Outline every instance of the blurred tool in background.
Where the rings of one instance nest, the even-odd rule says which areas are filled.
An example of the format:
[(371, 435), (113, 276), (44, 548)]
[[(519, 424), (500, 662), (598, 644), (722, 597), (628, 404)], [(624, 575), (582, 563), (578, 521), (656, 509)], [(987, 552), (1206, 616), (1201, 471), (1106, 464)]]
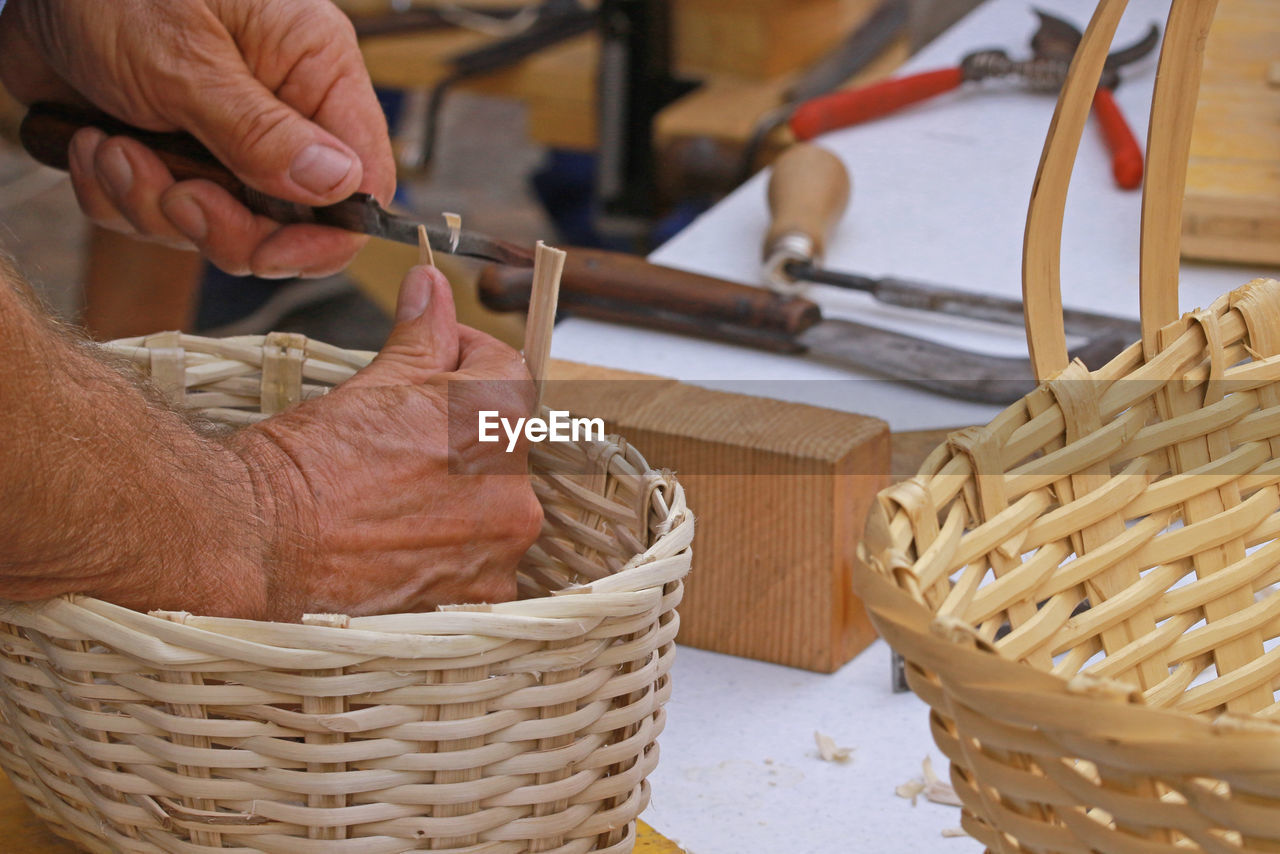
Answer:
[[(1000, 48), (982, 49), (965, 55), (958, 66), (897, 78), (816, 98), (794, 108), (787, 123), (798, 141), (808, 140), (826, 132), (872, 120), (969, 83), (1013, 76), (1034, 92), (1057, 93), (1063, 85), (1070, 62), (1083, 33), (1064, 19), (1036, 10), (1039, 26), (1031, 39), (1032, 57), (1016, 61)], [(1108, 55), (1104, 76), (1092, 103), (1112, 157), (1114, 178), (1123, 189), (1136, 189), (1142, 182), (1142, 153), (1111, 93), (1120, 82), (1119, 68), (1146, 57), (1159, 42), (1159, 29), (1153, 24), (1143, 38)]]

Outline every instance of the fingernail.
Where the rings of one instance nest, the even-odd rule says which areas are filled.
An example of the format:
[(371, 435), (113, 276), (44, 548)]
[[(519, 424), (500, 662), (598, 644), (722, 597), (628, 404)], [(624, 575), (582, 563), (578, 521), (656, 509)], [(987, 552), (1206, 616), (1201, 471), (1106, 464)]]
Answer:
[(94, 170), (94, 155), (98, 145), (107, 137), (104, 133), (96, 128), (81, 128), (72, 138), (71, 151), (71, 156), (75, 159), (80, 172), (85, 175), (92, 175)]
[(320, 143), (310, 145), (295, 156), (290, 168), (290, 175), (293, 180), (305, 189), (318, 194), (328, 193), (344, 180), (354, 165), (351, 157), (342, 151)]
[(134, 178), (132, 166), (118, 144), (109, 147), (104, 151), (98, 161), (99, 171), (110, 189), (117, 198), (123, 199), (129, 192), (132, 186)]
[(397, 301), (396, 322), (407, 322), (421, 317), (429, 306), (433, 286), (433, 282), (430, 276), (413, 271), (408, 274), (402, 284)]
[(256, 272), (255, 276), (261, 279), (274, 280), (295, 279), (301, 277), (301, 271), (296, 269), (270, 269)]
[(184, 194), (177, 194), (162, 201), (163, 211), (172, 224), (190, 240), (198, 245), (204, 242), (208, 229), (207, 218), (203, 209), (191, 196)]

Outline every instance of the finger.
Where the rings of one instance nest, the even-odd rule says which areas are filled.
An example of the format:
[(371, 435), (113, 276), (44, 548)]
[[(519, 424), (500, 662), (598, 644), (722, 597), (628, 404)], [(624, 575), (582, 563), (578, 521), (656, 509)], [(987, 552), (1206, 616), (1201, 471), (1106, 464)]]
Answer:
[(176, 183), (161, 196), (160, 207), (168, 221), (218, 267), (233, 275), (254, 275), (264, 278), (291, 278), (299, 276), (328, 275), (345, 267), (366, 238), (317, 225), (283, 225), (266, 217), (255, 215), (224, 189), (210, 182), (193, 180)]
[(531, 380), (522, 355), (509, 346), (487, 334), (468, 326), (460, 325), (459, 330), (460, 358), (456, 378), (485, 379)]
[(386, 343), (375, 359), (346, 384), (356, 386), (419, 385), (442, 373), (453, 371), (457, 367), (459, 354), (458, 330), (451, 288), (445, 276), (434, 266), (414, 266), (405, 277), (398, 296), (395, 325)]
[(372, 194), (384, 203), (389, 202), (395, 190), (395, 166), (386, 120), (375, 94), (350, 19), (332, 4), (270, 4), (254, 17), (252, 28), (228, 24), (233, 36), (242, 43), (271, 34), (291, 45), (292, 56), (275, 64), (258, 62), (253, 66), (258, 79), (283, 102), (347, 144), (360, 159), (363, 175), (359, 189)]
[(160, 200), (163, 193), (175, 183), (171, 173), (155, 153), (138, 141), (125, 137), (110, 137), (101, 142), (94, 153), (93, 164), (96, 179), (118, 211), (125, 217), (141, 237), (180, 249), (194, 248), (189, 239), (177, 229), (161, 209)]
[(200, 139), (215, 156), (252, 187), (266, 193), (310, 205), (325, 205), (339, 201), (357, 190), (363, 179), (363, 169), (357, 154), (337, 136), (308, 120), (283, 102), (252, 75), (238, 54), (220, 61), (221, 73), (205, 81), (199, 98), (184, 101), (179, 123)]
[(84, 128), (73, 136), (68, 150), (69, 170), (73, 189), (80, 207), (87, 217), (102, 227), (124, 233), (134, 233), (134, 228), (113, 203), (105, 187), (99, 182), (94, 163), (98, 146), (107, 139), (106, 134), (95, 128)]
[(175, 183), (160, 197), (160, 206), (167, 220), (216, 266), (235, 277), (256, 274), (267, 279), (273, 277), (271, 270), (253, 270), (252, 253), (268, 236), (285, 227), (274, 221), (252, 213), (221, 187), (202, 179)]

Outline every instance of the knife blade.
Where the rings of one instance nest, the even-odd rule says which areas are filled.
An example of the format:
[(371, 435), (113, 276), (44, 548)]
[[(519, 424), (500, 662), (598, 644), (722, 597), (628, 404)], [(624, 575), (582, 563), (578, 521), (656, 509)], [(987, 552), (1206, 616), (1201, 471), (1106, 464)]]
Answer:
[[(77, 130), (94, 126), (110, 136), (128, 136), (148, 146), (161, 158), (176, 180), (206, 179), (224, 188), (254, 212), (284, 224), (318, 224), (418, 246), (418, 221), (388, 212), (369, 193), (357, 193), (331, 206), (313, 207), (273, 197), (247, 186), (219, 161), (195, 138), (185, 133), (165, 133), (142, 130), (95, 110), (42, 102), (32, 106), (20, 126), (21, 145), (38, 161), (57, 170), (68, 171), (68, 145)], [(533, 267), (533, 252), (507, 241), (464, 229), (455, 236), (447, 226), (424, 224), (433, 251), (461, 255), (518, 267)]]
[[(839, 318), (824, 318), (819, 306), (811, 300), (649, 263), (638, 257), (602, 250), (574, 249), (569, 252), (561, 282), (560, 307), (565, 314), (668, 331), (780, 353), (798, 355), (904, 382), (936, 393), (982, 403), (1004, 405), (1020, 399), (1036, 387), (1029, 360), (970, 351)], [(525, 310), (532, 278), (529, 270), (487, 265), (479, 278), (480, 301), (495, 312)], [(1095, 369), (1120, 352), (1131, 340), (1119, 335), (1101, 334), (1071, 353)]]

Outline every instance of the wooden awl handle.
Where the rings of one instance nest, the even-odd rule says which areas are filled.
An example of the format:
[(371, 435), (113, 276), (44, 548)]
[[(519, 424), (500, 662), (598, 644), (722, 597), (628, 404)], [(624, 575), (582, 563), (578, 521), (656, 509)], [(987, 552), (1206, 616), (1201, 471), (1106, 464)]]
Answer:
[(843, 215), (850, 199), (851, 181), (843, 162), (831, 152), (812, 144), (796, 144), (783, 153), (774, 164), (768, 187), (768, 199), (771, 221), (763, 246), (766, 281), (772, 286), (785, 290), (791, 285), (781, 268), (790, 260), (819, 262), (824, 255), (828, 238)]
[[(666, 330), (780, 352), (798, 352), (804, 349), (796, 337), (822, 319), (818, 305), (805, 299), (784, 297), (767, 290), (652, 264), (641, 258), (609, 251), (574, 248), (569, 251), (561, 280), (559, 305), (566, 314)], [(479, 278), (479, 298), (488, 308), (498, 311), (515, 311), (527, 308), (531, 283), (531, 270), (488, 264)]]

